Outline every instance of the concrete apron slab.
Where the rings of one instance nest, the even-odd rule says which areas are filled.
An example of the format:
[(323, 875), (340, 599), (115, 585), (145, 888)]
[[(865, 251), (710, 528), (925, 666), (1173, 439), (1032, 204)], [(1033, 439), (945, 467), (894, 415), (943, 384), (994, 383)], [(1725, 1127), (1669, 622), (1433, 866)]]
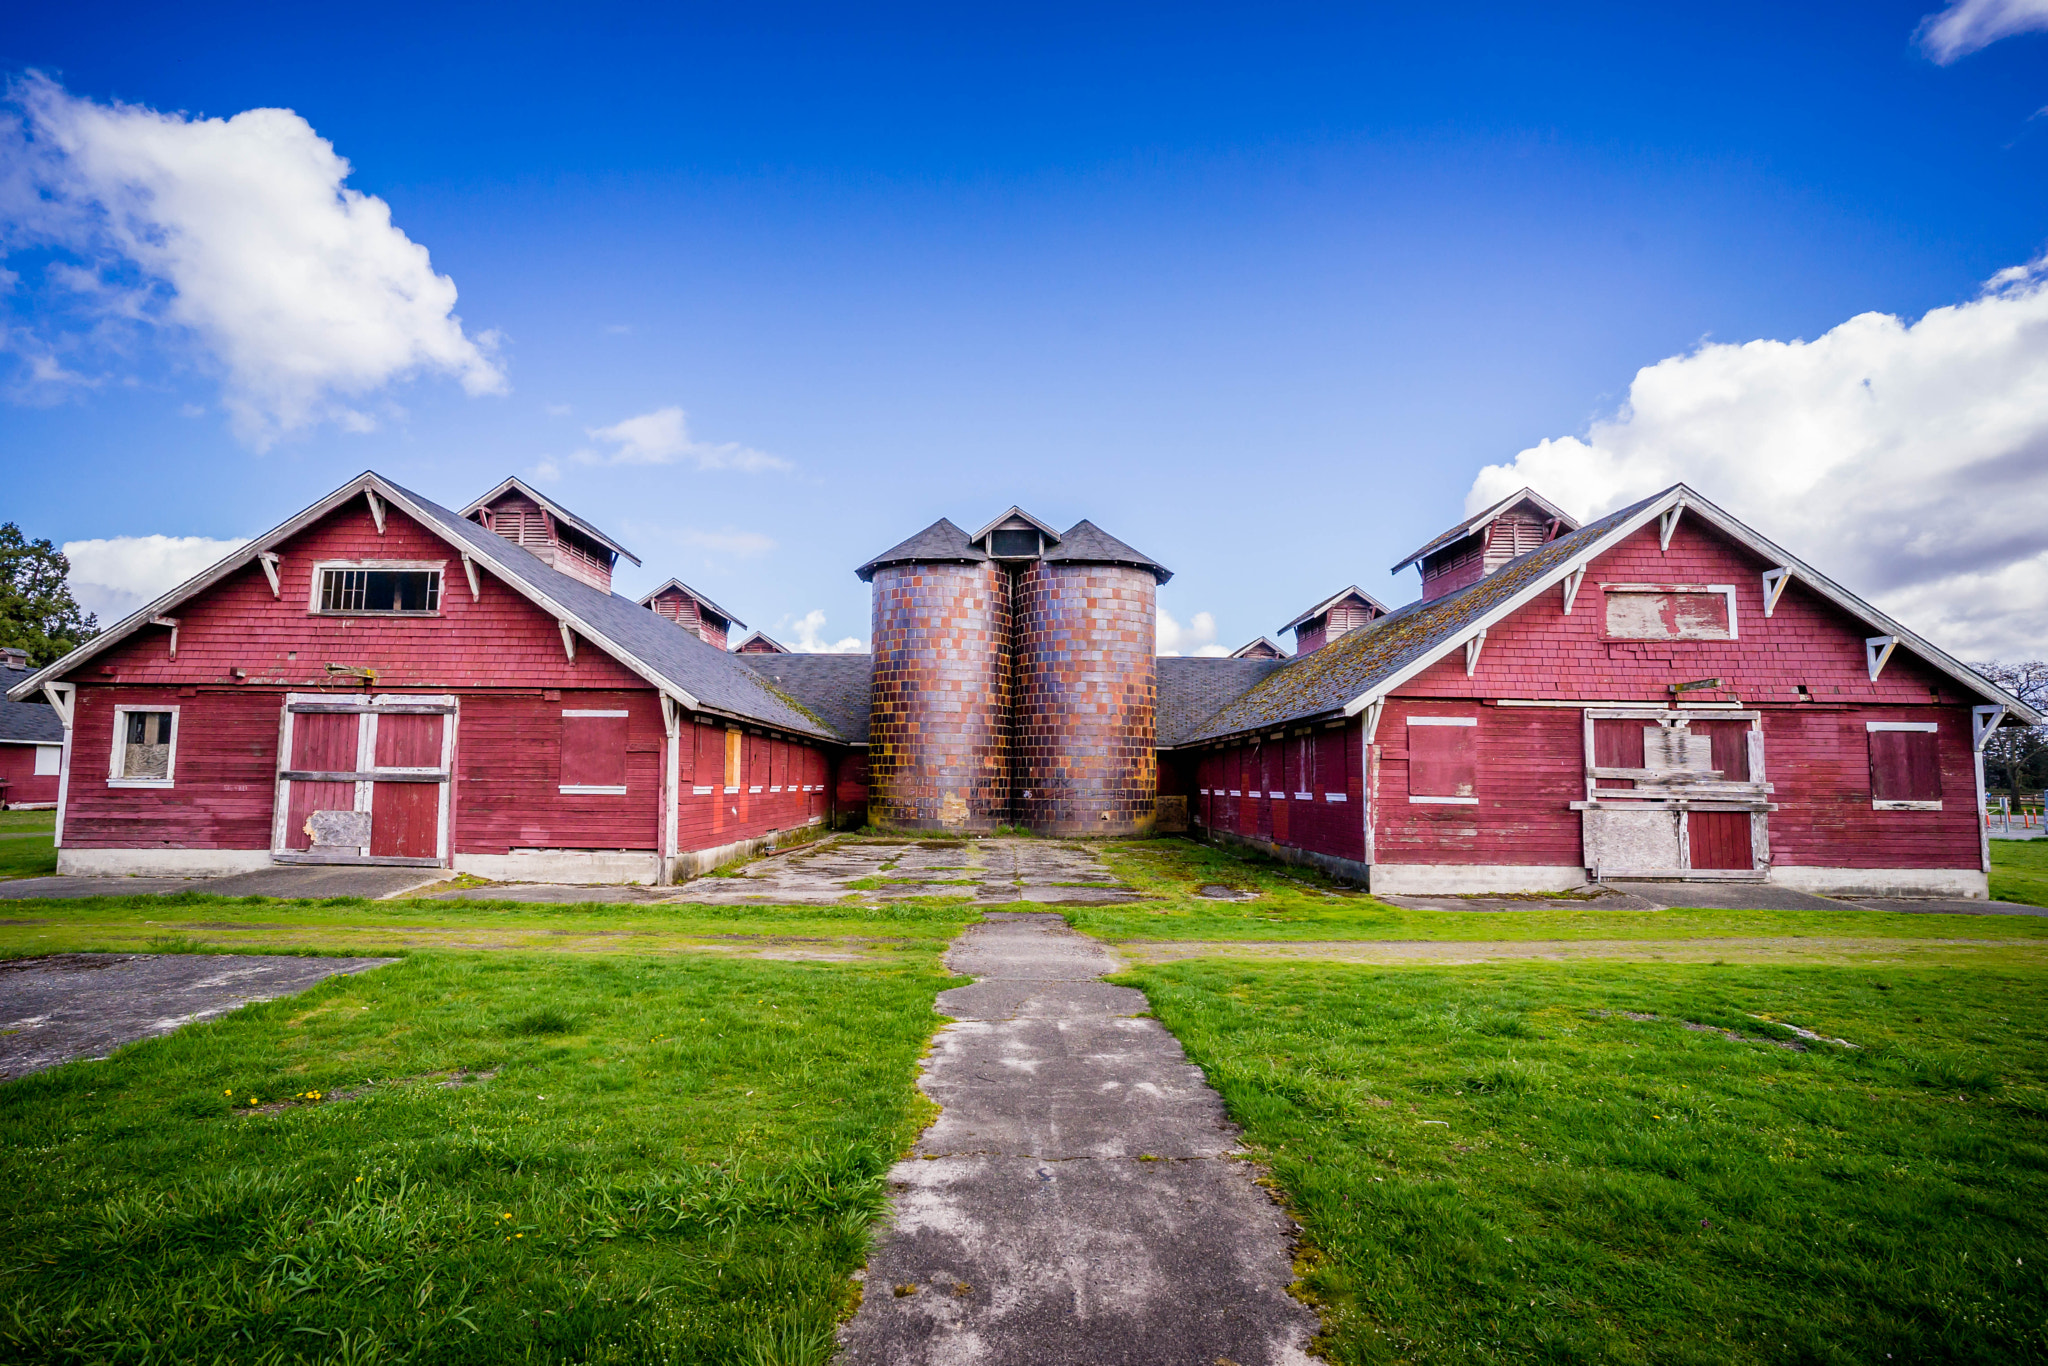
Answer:
[(288, 899), (358, 898), (370, 900), (393, 899), (450, 877), (446, 869), (378, 866), (319, 865), (282, 865), (229, 875), (203, 878), (146, 878), (107, 876), (61, 876), (0, 882), (0, 899), (54, 898), (171, 894), (188, 891), (217, 896), (261, 896)]
[(63, 954), (0, 963), (0, 1080), (11, 1079), (78, 1058), (98, 1058), (127, 1043), (166, 1034), (186, 1024), (224, 1014), (246, 1004), (293, 994), (331, 976), (357, 973), (399, 960), (388, 958), (292, 957), (288, 956)]
[(1120, 965), (1103, 944), (1071, 931), (1053, 914), (993, 913), (954, 943), (946, 962), (977, 982), (939, 994), (937, 1009), (955, 1020), (939, 1032), (919, 1085), (943, 1110), (908, 1158), (892, 1170), (892, 1221), (869, 1260), (861, 1309), (842, 1331), (842, 1362), (921, 1366), (1171, 1366), (1227, 1360), (1242, 1366), (1306, 1366), (1315, 1315), (1288, 1294), (1295, 1227), (1254, 1179), (1218, 1096), (1148, 1010), (1144, 994), (1097, 980)]

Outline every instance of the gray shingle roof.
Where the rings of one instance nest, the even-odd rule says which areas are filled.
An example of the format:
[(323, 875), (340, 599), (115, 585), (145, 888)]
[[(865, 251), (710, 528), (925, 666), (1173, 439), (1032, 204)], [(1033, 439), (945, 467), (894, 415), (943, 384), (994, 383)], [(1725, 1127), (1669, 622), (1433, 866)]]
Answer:
[(1147, 556), (1103, 531), (1085, 518), (1063, 534), (1059, 544), (1046, 550), (1041, 558), (1049, 562), (1104, 563), (1130, 565), (1151, 570), (1162, 585), (1172, 577), (1172, 573)]
[(789, 653), (736, 656), (786, 694), (796, 699), (826, 722), (841, 739), (850, 744), (868, 743), (873, 662), (872, 654)]
[(1411, 663), (1440, 655), (1460, 641), (1480, 618), (1538, 578), (1578, 556), (1606, 532), (1664, 496), (1659, 494), (1613, 513), (1522, 556), (1478, 582), (1434, 600), (1414, 603), (1357, 629), (1312, 654), (1283, 662), (1179, 742), (1214, 738), (1334, 713)]
[(942, 518), (930, 526), (859, 567), (855, 572), (863, 582), (871, 581), (875, 570), (888, 565), (904, 563), (981, 562), (989, 557), (971, 544), (966, 533), (948, 519)]
[(1157, 659), (1157, 746), (1168, 749), (1199, 737), (1211, 717), (1275, 670), (1285, 667), (1287, 660), (1226, 657), (1162, 656)]
[(397, 485), (389, 485), (453, 539), (472, 548), (475, 554), (575, 615), (658, 676), (711, 709), (791, 731), (831, 739), (839, 738), (831, 727), (761, 677), (733, 655), (705, 643), (692, 632), (618, 594), (602, 591), (550, 568), (529, 552), (458, 514)]
[(1562, 530), (1578, 529), (1577, 521), (1529, 488), (1525, 487), (1481, 513), (1443, 532), (1395, 565), (1390, 572), (1397, 572), (1441, 547), (1474, 534), (1520, 503), (1527, 500), (1560, 522)]
[(672, 587), (697, 602), (706, 615), (714, 616), (727, 622), (729, 626), (739, 626), (744, 628), (746, 624), (693, 588), (674, 577), (670, 577), (665, 582), (638, 599), (640, 606), (648, 607), (655, 598)]
[(62, 743), (63, 727), (51, 706), (39, 703), (17, 702), (0, 698), (0, 742)]
[(1355, 585), (1351, 585), (1300, 614), (1278, 629), (1283, 633), (1327, 613), (1338, 603), (1348, 596), (1356, 596), (1382, 616), (1391, 610), (1382, 603)]

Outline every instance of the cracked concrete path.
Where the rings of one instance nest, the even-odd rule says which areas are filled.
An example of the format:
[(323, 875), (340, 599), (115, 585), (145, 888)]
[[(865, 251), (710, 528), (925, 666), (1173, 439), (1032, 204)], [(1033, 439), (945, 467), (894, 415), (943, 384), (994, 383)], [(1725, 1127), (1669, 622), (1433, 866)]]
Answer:
[(1143, 993), (1097, 980), (1119, 966), (1108, 949), (1048, 914), (991, 913), (948, 950), (947, 965), (978, 980), (938, 995), (937, 1009), (955, 1020), (939, 1032), (919, 1086), (944, 1109), (907, 1159), (892, 1170), (892, 1220), (868, 1262), (861, 1309), (842, 1331), (842, 1363), (928, 1366), (1304, 1366), (1316, 1322), (1309, 1308), (1288, 1295), (1295, 1226), (1256, 1182), (1219, 1098), (1148, 1009)]

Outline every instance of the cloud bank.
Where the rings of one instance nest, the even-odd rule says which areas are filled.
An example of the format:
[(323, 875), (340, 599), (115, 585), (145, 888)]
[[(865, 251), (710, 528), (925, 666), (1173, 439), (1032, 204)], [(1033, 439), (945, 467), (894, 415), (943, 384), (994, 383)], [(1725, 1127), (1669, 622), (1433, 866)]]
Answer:
[(1938, 64), (1946, 65), (2004, 38), (2022, 33), (2048, 30), (2048, 0), (1954, 0), (1948, 8), (1923, 20), (1915, 36), (1923, 51)]
[(688, 430), (686, 413), (680, 407), (669, 406), (623, 420), (613, 425), (587, 430), (590, 438), (604, 449), (584, 448), (572, 457), (579, 463), (601, 465), (657, 465), (688, 463), (700, 471), (725, 470), (756, 472), (794, 468), (787, 460), (735, 443), (708, 443), (694, 439)]
[(70, 562), (69, 586), (81, 606), (97, 615), (102, 628), (108, 627), (248, 543), (245, 539), (216, 539), (198, 536), (175, 537), (158, 534), (65, 542), (60, 548)]
[(1931, 311), (1914, 323), (1876, 312), (1855, 316), (1814, 340), (1710, 344), (1639, 370), (1619, 411), (1593, 422), (1585, 436), (1549, 439), (1479, 473), (1466, 500), (1473, 512), (1528, 484), (1578, 516), (1597, 515), (1682, 480), (1945, 648), (1966, 658), (2048, 655), (2048, 258), (1998, 273), (1971, 301)]
[(850, 636), (828, 643), (822, 635), (827, 616), (822, 609), (815, 609), (801, 617), (792, 619), (785, 617), (776, 634), (795, 651), (809, 653), (860, 653), (866, 649), (865, 643), (856, 637)]
[(1206, 612), (1196, 612), (1185, 626), (1162, 608), (1156, 613), (1157, 654), (1167, 656), (1190, 655), (1208, 657), (1227, 656), (1229, 649), (1214, 642), (1217, 630), (1213, 614)]
[(33, 321), (8, 328), (5, 344), (21, 357), (33, 383), (84, 382), (58, 358), (121, 342), (125, 329), (166, 328), (193, 340), (223, 379), (223, 402), (239, 437), (261, 450), (284, 434), (324, 421), (368, 431), (377, 419), (355, 405), (392, 382), (427, 374), (454, 378), (471, 394), (504, 392), (506, 379), (491, 355), (494, 334), (468, 335), (455, 313), (456, 285), (432, 269), (427, 251), (393, 224), (388, 203), (345, 186), (351, 165), (296, 112), (255, 108), (226, 119), (202, 118), (74, 97), (46, 78), (33, 74), (16, 84), (0, 116), (0, 249), (54, 248), (73, 259), (52, 264), (22, 302), (34, 304)]

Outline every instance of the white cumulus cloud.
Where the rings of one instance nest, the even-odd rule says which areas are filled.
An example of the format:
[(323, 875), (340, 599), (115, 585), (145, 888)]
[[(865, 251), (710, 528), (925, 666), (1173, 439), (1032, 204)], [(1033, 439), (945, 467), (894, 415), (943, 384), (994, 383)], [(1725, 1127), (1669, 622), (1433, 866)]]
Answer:
[(1924, 18), (1915, 36), (1921, 47), (1935, 62), (1945, 65), (2002, 39), (2021, 33), (2048, 30), (2048, 0), (1954, 0), (1946, 9)]
[[(171, 328), (197, 341), (223, 378), (224, 404), (239, 435), (260, 450), (285, 433), (327, 420), (361, 431), (375, 422), (355, 405), (394, 381), (424, 375), (452, 376), (471, 394), (503, 392), (507, 381), (491, 355), (495, 334), (468, 335), (455, 313), (456, 285), (432, 269), (427, 250), (394, 225), (387, 202), (345, 186), (352, 166), (298, 114), (282, 108), (251, 109), (227, 118), (203, 118), (75, 97), (40, 75), (17, 82), (0, 120), (0, 208), (7, 250), (54, 247), (76, 258), (45, 271), (43, 331), (69, 328), (64, 345), (89, 346), (77, 331), (87, 323), (103, 337), (110, 323)], [(32, 361), (54, 355), (58, 338), (10, 337), (10, 346)]]
[(1217, 629), (1213, 614), (1206, 612), (1196, 612), (1185, 626), (1162, 608), (1156, 614), (1157, 654), (1169, 656), (1189, 655), (1208, 657), (1227, 656), (1230, 650), (1215, 641)]
[(604, 449), (585, 448), (576, 452), (574, 459), (581, 463), (604, 465), (657, 465), (687, 462), (699, 470), (733, 470), (752, 472), (793, 468), (787, 460), (735, 443), (700, 442), (689, 433), (685, 411), (673, 405), (622, 420), (612, 425), (587, 430), (590, 438)]
[(109, 626), (197, 574), (245, 544), (247, 540), (154, 534), (65, 542), (60, 549), (72, 565), (68, 582), (79, 605), (96, 614), (102, 627)]
[(1966, 658), (2048, 655), (2048, 258), (1998, 273), (1971, 301), (1933, 310), (1914, 322), (1875, 312), (1851, 318), (1814, 340), (1710, 344), (1639, 370), (1619, 411), (1594, 421), (1585, 436), (1548, 439), (1479, 474), (1466, 500), (1473, 512), (1528, 484), (1579, 516), (1594, 516), (1681, 480), (1950, 651)]
[(827, 617), (822, 609), (815, 609), (798, 618), (785, 617), (778, 627), (777, 635), (795, 651), (809, 653), (859, 653), (866, 649), (864, 641), (850, 635), (830, 643), (822, 636)]

